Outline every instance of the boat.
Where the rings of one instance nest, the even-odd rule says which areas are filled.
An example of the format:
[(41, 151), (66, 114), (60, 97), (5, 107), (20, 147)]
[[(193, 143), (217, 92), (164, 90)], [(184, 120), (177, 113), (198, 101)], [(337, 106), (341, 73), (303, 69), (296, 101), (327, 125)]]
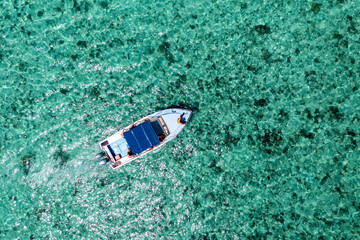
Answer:
[(187, 123), (188, 123), (192, 113), (190, 110), (177, 108), (170, 108), (150, 114), (140, 119), (128, 126), (122, 129), (99, 143), (100, 148), (103, 150), (98, 156), (104, 158), (101, 162), (102, 164), (106, 163), (110, 163), (110, 166), (114, 169), (121, 167), (147, 154), (158, 150), (176, 137), (184, 128)]

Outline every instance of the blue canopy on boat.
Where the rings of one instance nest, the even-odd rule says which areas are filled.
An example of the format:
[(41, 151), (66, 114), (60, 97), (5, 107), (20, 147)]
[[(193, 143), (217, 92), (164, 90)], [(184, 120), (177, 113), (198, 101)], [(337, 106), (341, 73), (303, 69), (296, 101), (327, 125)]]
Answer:
[(134, 155), (137, 155), (149, 148), (157, 145), (161, 143), (160, 142), (150, 122), (149, 121), (145, 121), (145, 122), (128, 131), (124, 132), (124, 137), (126, 140), (128, 144)]

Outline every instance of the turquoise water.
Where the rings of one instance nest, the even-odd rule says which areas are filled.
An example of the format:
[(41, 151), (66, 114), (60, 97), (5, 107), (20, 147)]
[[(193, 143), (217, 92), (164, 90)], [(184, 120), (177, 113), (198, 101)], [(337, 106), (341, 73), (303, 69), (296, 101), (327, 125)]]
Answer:
[[(344, 0), (316, 1), (186, 1), (71, 1), (65, 0), (51, 2), (14, 0), (0, 2), (0, 146), (1, 176), (0, 239), (358, 239), (360, 230), (360, 175), (359, 171), (360, 71), (360, 9), (358, 1)], [(143, 116), (171, 106), (181, 106), (193, 110), (193, 117), (182, 133), (162, 150), (114, 171), (108, 166), (101, 166), (95, 158), (99, 141)]]

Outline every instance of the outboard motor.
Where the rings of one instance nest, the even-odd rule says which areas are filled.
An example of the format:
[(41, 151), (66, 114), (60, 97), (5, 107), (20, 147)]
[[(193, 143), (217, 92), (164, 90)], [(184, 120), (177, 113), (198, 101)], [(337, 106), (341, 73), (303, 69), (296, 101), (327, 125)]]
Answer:
[(105, 158), (103, 159), (101, 159), (103, 160), (98, 163), (101, 165), (103, 165), (109, 162), (109, 159)]
[(104, 152), (101, 152), (97, 154), (96, 157), (96, 158), (100, 158), (99, 159), (104, 157), (105, 156)]

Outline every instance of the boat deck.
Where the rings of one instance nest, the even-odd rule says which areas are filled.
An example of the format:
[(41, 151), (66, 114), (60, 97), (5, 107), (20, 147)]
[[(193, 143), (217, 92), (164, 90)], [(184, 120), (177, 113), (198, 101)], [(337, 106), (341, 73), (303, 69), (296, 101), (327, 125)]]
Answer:
[(120, 155), (123, 159), (123, 157), (127, 156), (128, 150), (128, 145), (125, 139), (126, 138), (120, 138), (120, 139), (114, 142), (109, 145), (108, 146), (109, 150), (112, 154), (113, 156)]

